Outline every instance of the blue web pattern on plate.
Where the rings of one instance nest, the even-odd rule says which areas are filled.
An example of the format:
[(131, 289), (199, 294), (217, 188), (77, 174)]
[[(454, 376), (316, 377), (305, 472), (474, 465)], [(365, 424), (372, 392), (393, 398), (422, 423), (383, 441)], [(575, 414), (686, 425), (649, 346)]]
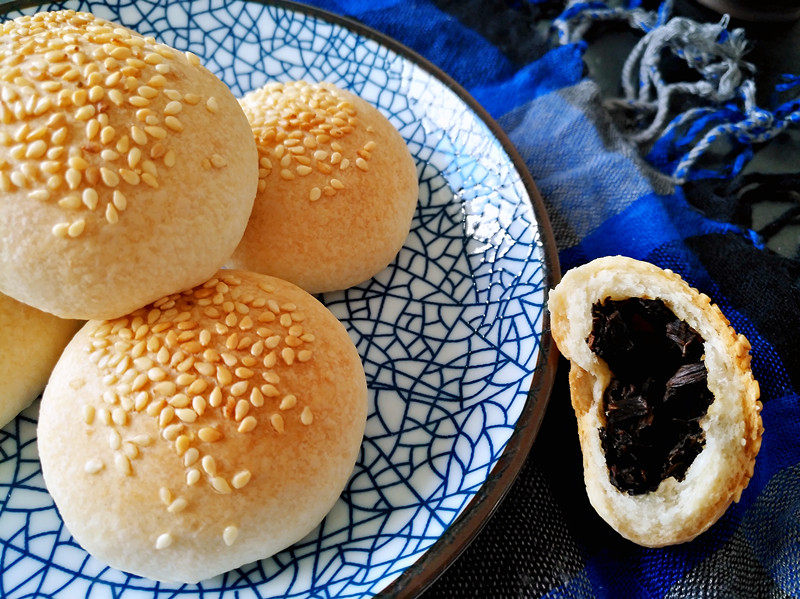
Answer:
[(542, 326), (545, 277), (543, 254), (533, 213), (520, 177), (503, 149), (480, 118), (446, 86), (417, 65), (368, 38), (304, 13), (252, 3), (190, 2), (73, 2), (42, 7), (88, 10), (197, 55), (240, 96), (272, 79), (328, 80), (354, 91), (379, 107), (402, 133), (418, 165), (421, 197), (410, 236), (394, 263), (366, 284), (323, 297), (329, 308), (344, 322), (364, 361), (370, 392), (371, 407), (361, 454), (347, 489), (325, 521), (306, 538), (281, 554), (197, 585), (164, 585), (113, 570), (90, 557), (72, 541), (43, 485), (35, 445), (35, 405), (0, 433), (0, 597), (223, 597), (368, 597), (386, 586), (416, 560), (439, 538), (479, 489), (503, 451), (524, 406), (537, 360)]

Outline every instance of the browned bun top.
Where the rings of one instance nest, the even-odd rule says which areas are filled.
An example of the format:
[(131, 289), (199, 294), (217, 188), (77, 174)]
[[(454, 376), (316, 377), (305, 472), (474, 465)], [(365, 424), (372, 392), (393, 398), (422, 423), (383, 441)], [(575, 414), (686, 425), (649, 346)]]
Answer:
[(59, 11), (20, 17), (0, 26), (0, 291), (26, 303), (66, 318), (116, 317), (174, 290), (189, 287), (209, 278), (230, 255), (244, 230), (257, 186), (257, 158), (250, 128), (235, 98), (222, 82), (200, 65), (199, 59), (87, 13)]
[(346, 288), (372, 277), (394, 259), (407, 237), (418, 196), (416, 168), (403, 139), (391, 124), (376, 108), (357, 96), (330, 83), (295, 82), (271, 83), (239, 100), (253, 129), (259, 154), (259, 190), (248, 227), (232, 261), (234, 266), (266, 273), (292, 281), (312, 293)]
[(220, 271), (214, 279), (185, 293), (173, 294), (117, 320), (89, 322), (76, 336), (57, 365), (43, 398), (37, 435), (45, 481), (70, 532), (87, 551), (114, 567), (158, 580), (194, 582), (275, 553), (308, 533), (331, 508), (351, 473), (360, 445), (366, 417), (366, 381), (358, 354), (342, 324), (317, 300), (292, 284), (271, 277), (238, 271)]

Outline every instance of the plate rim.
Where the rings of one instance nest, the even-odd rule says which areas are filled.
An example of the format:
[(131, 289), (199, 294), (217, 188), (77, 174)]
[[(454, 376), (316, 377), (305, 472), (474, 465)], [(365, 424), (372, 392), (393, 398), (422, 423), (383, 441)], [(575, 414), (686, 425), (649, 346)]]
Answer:
[[(273, 6), (308, 15), (339, 26), (382, 45), (427, 72), (448, 88), (476, 114), (503, 148), (520, 177), (534, 213), (544, 257), (545, 285), (539, 353), (531, 386), (512, 434), (498, 460), (477, 492), (439, 538), (410, 566), (374, 597), (411, 598), (417, 597), (440, 577), (458, 558), (485, 526), (513, 485), (527, 459), (538, 433), (553, 388), (559, 353), (551, 334), (547, 290), (554, 288), (561, 278), (560, 264), (553, 230), (541, 195), (525, 162), (505, 132), (483, 106), (459, 83), (434, 63), (401, 42), (357, 20), (314, 6), (291, 0), (239, 0), (245, 3)], [(0, 14), (44, 4), (44, 0), (14, 0), (0, 3)]]

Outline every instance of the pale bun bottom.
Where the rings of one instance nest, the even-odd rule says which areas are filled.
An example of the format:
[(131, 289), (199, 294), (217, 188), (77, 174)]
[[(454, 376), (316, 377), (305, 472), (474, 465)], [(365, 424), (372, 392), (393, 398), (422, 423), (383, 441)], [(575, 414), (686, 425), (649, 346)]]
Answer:
[(0, 427), (11, 421), (40, 394), (61, 352), (80, 325), (78, 321), (62, 319), (28, 306), (0, 293)]

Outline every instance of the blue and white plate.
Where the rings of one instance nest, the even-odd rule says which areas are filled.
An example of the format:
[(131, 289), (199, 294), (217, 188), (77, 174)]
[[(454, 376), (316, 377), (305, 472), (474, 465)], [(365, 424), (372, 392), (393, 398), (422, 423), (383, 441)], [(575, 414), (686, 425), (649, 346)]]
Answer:
[(88, 555), (72, 540), (43, 484), (36, 449), (36, 404), (0, 433), (0, 596), (9, 598), (278, 597), (370, 597), (377, 593), (414, 595), (439, 574), (483, 524), (515, 476), (535, 436), (551, 385), (554, 355), (547, 329), (546, 290), (558, 277), (552, 236), (533, 185), (511, 146), (481, 108), (449, 78), (405, 48), (360, 25), (303, 6), (246, 2), (161, 2), (120, 0), (37, 5), (22, 12), (68, 8), (88, 11), (195, 54), (239, 96), (271, 80), (326, 80), (354, 91), (377, 106), (402, 133), (417, 163), (420, 185), (419, 205), (408, 240), (393, 264), (369, 282), (322, 299), (345, 324), (362, 357), (370, 390), (370, 409), (362, 451), (348, 487), (325, 521), (302, 541), (278, 555), (195, 585), (164, 585), (113, 570)]

